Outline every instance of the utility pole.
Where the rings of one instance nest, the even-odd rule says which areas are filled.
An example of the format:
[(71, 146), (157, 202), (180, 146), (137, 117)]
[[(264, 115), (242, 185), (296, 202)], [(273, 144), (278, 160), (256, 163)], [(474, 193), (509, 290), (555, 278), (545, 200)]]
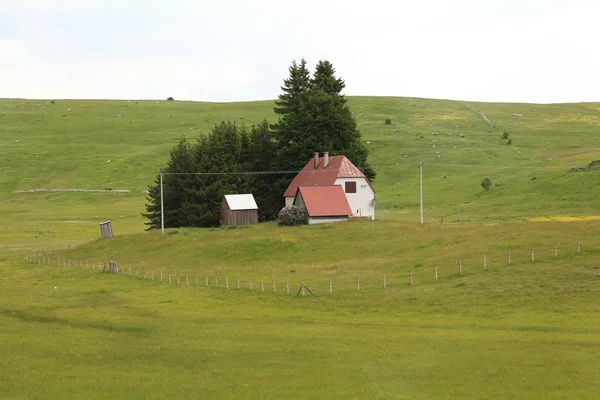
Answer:
[(163, 174), (161, 171), (160, 176), (160, 189), (161, 209), (161, 230), (164, 235), (164, 212), (163, 193)]
[(423, 225), (423, 162), (421, 162), (420, 165), (420, 224)]

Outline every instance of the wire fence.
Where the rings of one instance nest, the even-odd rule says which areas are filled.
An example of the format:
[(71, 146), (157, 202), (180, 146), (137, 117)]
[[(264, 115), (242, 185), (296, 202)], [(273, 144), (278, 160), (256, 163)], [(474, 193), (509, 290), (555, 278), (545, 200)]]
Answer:
[[(360, 275), (344, 274), (340, 276), (257, 276), (250, 273), (238, 274), (209, 274), (196, 271), (171, 271), (167, 269), (143, 268), (111, 261), (98, 261), (70, 259), (56, 254), (55, 249), (27, 252), (24, 258), (25, 263), (87, 271), (93, 273), (110, 273), (116, 275), (180, 288), (185, 287), (210, 288), (244, 291), (251, 293), (275, 293), (299, 296), (319, 296), (355, 293), (370, 293), (376, 291), (410, 287), (466, 276), (508, 266), (532, 265), (556, 261), (568, 261), (583, 253), (582, 242), (578, 241), (560, 247), (558, 243), (551, 247), (545, 246), (526, 248), (515, 246), (504, 251), (495, 250), (481, 254), (478, 260), (472, 255), (464, 259), (448, 260), (427, 267), (417, 264), (412, 268), (380, 273), (363, 271)], [(587, 254), (595, 250), (587, 248)]]

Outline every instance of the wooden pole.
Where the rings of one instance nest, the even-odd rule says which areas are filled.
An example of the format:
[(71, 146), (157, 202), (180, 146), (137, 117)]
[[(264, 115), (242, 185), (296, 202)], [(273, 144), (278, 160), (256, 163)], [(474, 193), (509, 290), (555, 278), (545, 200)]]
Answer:
[(146, 279), (146, 271), (144, 268), (144, 273), (143, 278)]
[(240, 279), (241, 278), (237, 277), (237, 285), (238, 291), (240, 288)]
[(226, 276), (226, 289), (229, 289), (229, 285), (228, 276)]
[(360, 280), (358, 276), (357, 277), (357, 282), (356, 280), (357, 284), (357, 292), (360, 292)]
[(330, 278), (329, 283), (329, 294), (332, 294), (332, 281)]
[(435, 279), (437, 282), (438, 278), (438, 267), (435, 267)]
[(152, 281), (156, 280), (155, 279), (154, 277), (154, 273), (152, 270)]
[(205, 286), (208, 287), (209, 285), (208, 276), (205, 276)]
[(555, 258), (558, 257), (558, 246), (556, 243), (555, 248)]
[(289, 288), (289, 283), (287, 279), (286, 282), (286, 293), (288, 294), (290, 293)]
[(508, 263), (510, 266), (511, 262), (511, 252), (509, 248), (508, 253)]
[(487, 270), (487, 263), (486, 256), (484, 253), (483, 260), (484, 266), (484, 270)]
[(413, 284), (413, 272), (411, 269), (410, 274), (410, 286), (414, 285)]
[(386, 274), (384, 274), (383, 277), (383, 288), (386, 289), (387, 287)]
[(301, 284), (301, 291), (302, 297), (305, 297), (305, 286), (303, 281)]
[(264, 292), (264, 279), (261, 279), (261, 287), (263, 294)]
[(459, 275), (462, 275), (462, 260), (459, 260)]
[(273, 290), (275, 294), (276, 292), (276, 280), (273, 280)]
[(532, 248), (531, 251), (531, 261), (533, 264), (534, 260), (534, 248)]
[(189, 280), (187, 272), (186, 274), (186, 285), (190, 286), (189, 285)]
[(180, 285), (180, 277), (178, 272), (177, 275), (177, 284)]
[(253, 289), (253, 286), (252, 281), (250, 278), (249, 283), (250, 291), (254, 290)]
[(580, 254), (580, 241), (577, 241), (577, 254)]
[(160, 281), (163, 282), (163, 272), (161, 269), (160, 274)]

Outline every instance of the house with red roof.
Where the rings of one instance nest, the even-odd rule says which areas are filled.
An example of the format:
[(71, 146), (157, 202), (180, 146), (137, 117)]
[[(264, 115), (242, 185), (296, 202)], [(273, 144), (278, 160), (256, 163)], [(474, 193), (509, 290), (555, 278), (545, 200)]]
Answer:
[(294, 202), (295, 205), (306, 209), (308, 216), (308, 224), (324, 223), (328, 222), (347, 221), (353, 213), (348, 203), (342, 185), (332, 185), (330, 186), (302, 186), (298, 187)]
[[(312, 215), (321, 219), (327, 216), (341, 218), (336, 213), (348, 211), (342, 206), (343, 200), (339, 195), (343, 194), (351, 213), (346, 217), (366, 217), (375, 218), (375, 191), (367, 177), (345, 156), (330, 156), (326, 151), (321, 158), (316, 152), (313, 159), (307, 163), (291, 182), (284, 194), (286, 206), (305, 203), (310, 218), (312, 209), (317, 209), (319, 214), (326, 210), (328, 215)], [(306, 196), (310, 197), (311, 209), (306, 202)], [(317, 187), (311, 190), (301, 189), (307, 187)], [(298, 200), (298, 194), (302, 196), (302, 201)], [(332, 186), (340, 188), (331, 190)]]

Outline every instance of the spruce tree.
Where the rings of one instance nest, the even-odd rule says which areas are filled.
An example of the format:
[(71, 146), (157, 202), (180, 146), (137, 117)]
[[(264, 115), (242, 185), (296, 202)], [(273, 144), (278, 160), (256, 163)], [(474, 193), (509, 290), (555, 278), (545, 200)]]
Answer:
[(276, 114), (284, 115), (295, 111), (301, 99), (300, 100), (301, 95), (309, 90), (311, 86), (310, 79), (310, 72), (307, 67), (305, 59), (301, 59), (299, 66), (294, 60), (289, 68), (289, 78), (284, 80), (284, 86), (280, 86), (283, 93), (278, 96), (278, 100), (275, 101), (276, 106), (274, 110)]
[[(335, 76), (335, 70), (329, 61), (319, 61), (315, 73), (309, 83), (309, 88), (296, 93), (293, 103), (293, 107), (287, 107), (285, 113), (280, 112), (278, 123), (274, 126), (277, 148), (273, 163), (274, 167), (281, 170), (298, 170), (302, 168), (315, 152), (329, 151), (331, 155), (344, 155), (358, 167), (372, 181), (375, 177), (375, 173), (367, 162), (368, 150), (362, 141), (355, 119), (350, 110), (342, 93), (345, 84), (343, 80)], [(294, 82), (297, 68), (294, 62), (290, 68), (290, 77), (284, 81), (287, 87), (289, 82)], [(280, 189), (285, 190), (285, 180), (281, 179), (278, 184)], [(279, 96), (287, 101), (288, 91)]]

